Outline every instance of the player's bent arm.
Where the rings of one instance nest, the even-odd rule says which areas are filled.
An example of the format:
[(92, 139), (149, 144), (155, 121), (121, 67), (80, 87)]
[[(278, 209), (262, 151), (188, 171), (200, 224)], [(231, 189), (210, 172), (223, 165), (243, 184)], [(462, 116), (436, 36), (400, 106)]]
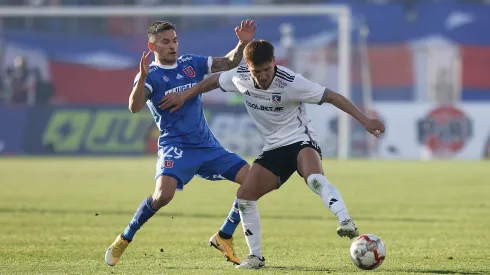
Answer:
[(219, 73), (215, 74), (214, 74), (198, 83), (196, 85), (189, 89), (183, 92), (182, 94), (184, 98), (184, 102), (191, 98), (199, 94), (205, 93), (218, 88), (219, 86), (219, 80), (220, 74)]
[(140, 111), (142, 109), (146, 102), (149, 96), (150, 91), (148, 89), (145, 85), (145, 82), (146, 76), (140, 76), (130, 95), (128, 108), (132, 113), (136, 113)]
[(195, 85), (191, 88), (181, 93), (170, 93), (164, 96), (163, 98), (159, 100), (158, 104), (159, 108), (164, 109), (170, 109), (170, 114), (177, 110), (188, 100), (200, 94), (210, 91), (219, 87), (219, 80), (220, 74), (214, 74), (209, 77), (203, 80)]
[(326, 102), (331, 104), (343, 111), (351, 115), (363, 125), (365, 126), (369, 122), (369, 118), (362, 113), (357, 107), (341, 94), (337, 93), (326, 88), (321, 103)]
[(235, 48), (228, 53), (225, 57), (213, 57), (211, 68), (212, 73), (216, 72), (225, 71), (232, 69), (238, 66), (240, 63), (243, 57), (243, 51), (247, 43), (245, 43), (240, 41)]

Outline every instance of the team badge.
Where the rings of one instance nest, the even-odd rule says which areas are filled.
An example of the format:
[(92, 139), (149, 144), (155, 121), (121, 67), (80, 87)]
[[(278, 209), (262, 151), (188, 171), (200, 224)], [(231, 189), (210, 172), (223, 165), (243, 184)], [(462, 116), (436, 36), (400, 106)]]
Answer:
[(162, 79), (166, 82), (170, 81), (169, 80), (167, 76), (163, 76)]
[(282, 102), (281, 101), (282, 98), (280, 94), (273, 94), (272, 97), (272, 101), (274, 104), (278, 104)]
[(164, 163), (164, 167), (167, 168), (172, 168), (174, 163), (174, 161), (172, 160), (165, 160)]
[(183, 69), (184, 72), (187, 76), (192, 78), (195, 77), (195, 72), (192, 66), (188, 66)]

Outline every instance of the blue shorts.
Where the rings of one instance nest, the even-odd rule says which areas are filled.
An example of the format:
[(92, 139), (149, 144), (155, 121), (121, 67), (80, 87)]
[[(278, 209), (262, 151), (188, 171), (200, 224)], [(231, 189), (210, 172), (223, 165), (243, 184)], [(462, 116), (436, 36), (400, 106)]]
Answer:
[(199, 148), (187, 147), (179, 147), (168, 145), (158, 150), (158, 158), (156, 166), (156, 179), (164, 175), (172, 177), (177, 180), (177, 189), (182, 191), (185, 185), (196, 175), (209, 180), (221, 180), (226, 179), (231, 181), (235, 181), (236, 176), (239, 170), (248, 163), (238, 155), (227, 150), (220, 146), (214, 147)]

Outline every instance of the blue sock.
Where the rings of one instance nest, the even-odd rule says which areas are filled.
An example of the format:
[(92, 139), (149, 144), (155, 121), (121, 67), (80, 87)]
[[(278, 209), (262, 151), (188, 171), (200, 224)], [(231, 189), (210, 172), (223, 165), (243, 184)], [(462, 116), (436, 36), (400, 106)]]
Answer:
[(156, 212), (152, 206), (152, 197), (150, 196), (144, 199), (138, 208), (133, 218), (122, 234), (123, 238), (129, 241), (131, 241), (136, 233), (141, 227), (144, 223), (148, 221)]
[(226, 239), (230, 239), (234, 233), (237, 227), (241, 220), (240, 218), (237, 200), (235, 198), (235, 200), (228, 216), (221, 228), (219, 232), (219, 236), (222, 238)]

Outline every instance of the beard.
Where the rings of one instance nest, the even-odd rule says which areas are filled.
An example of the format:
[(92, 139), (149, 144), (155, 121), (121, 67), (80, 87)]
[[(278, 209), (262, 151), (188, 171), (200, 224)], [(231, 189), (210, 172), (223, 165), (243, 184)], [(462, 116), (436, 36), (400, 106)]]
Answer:
[(173, 64), (175, 63), (177, 59), (177, 55), (171, 55), (169, 54), (165, 56), (159, 56), (158, 59), (161, 64)]

